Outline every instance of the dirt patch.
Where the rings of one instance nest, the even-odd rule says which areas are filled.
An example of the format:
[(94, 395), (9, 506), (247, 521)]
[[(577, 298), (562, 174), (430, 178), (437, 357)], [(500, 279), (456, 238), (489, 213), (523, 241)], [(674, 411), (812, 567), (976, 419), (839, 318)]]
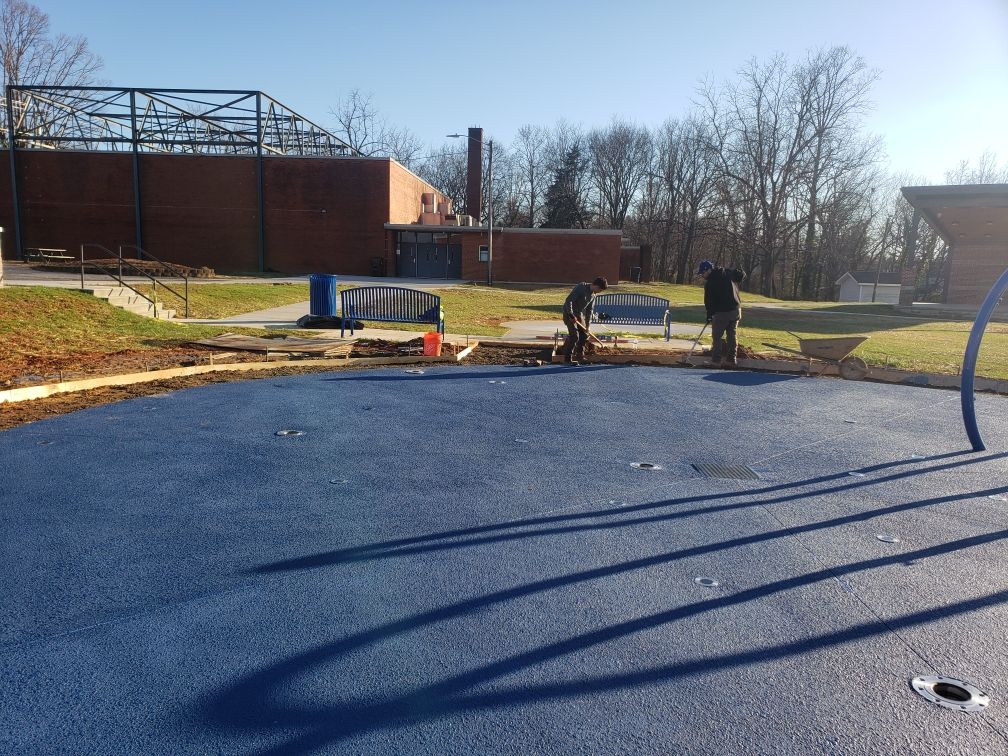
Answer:
[(125, 350), (111, 353), (99, 352), (75, 353), (57, 356), (30, 356), (16, 362), (0, 365), (0, 390), (47, 383), (78, 380), (107, 375), (117, 375), (195, 365), (209, 364), (212, 354), (217, 361), (263, 361), (263, 355), (251, 353), (221, 353), (201, 347), (164, 347), (155, 349)]
[[(588, 344), (584, 350), (593, 362), (605, 362), (607, 356), (618, 355), (622, 358), (630, 356), (640, 357), (642, 361), (653, 358), (674, 358), (683, 359), (689, 354), (689, 350), (662, 350), (643, 348), (608, 348), (602, 349), (593, 344)], [(758, 352), (749, 347), (739, 344), (737, 348), (737, 359), (765, 360), (779, 358), (772, 355)], [(693, 357), (710, 357), (710, 347), (694, 350)]]
[(421, 336), (407, 341), (399, 342), (381, 339), (361, 339), (355, 342), (350, 357), (397, 357), (422, 354), (424, 344)]
[[(188, 388), (212, 384), (324, 372), (339, 372), (356, 370), (381, 369), (358, 366), (284, 366), (281, 362), (275, 368), (258, 373), (217, 372), (124, 386), (102, 388), (26, 401), (0, 404), (0, 430), (91, 407)], [(550, 359), (548, 350), (534, 346), (525, 348), (480, 344), (460, 365), (523, 365), (537, 359), (546, 362)], [(194, 353), (204, 361), (198, 364), (205, 364), (208, 354), (205, 350), (179, 350), (174, 353)], [(151, 352), (142, 352), (129, 356), (146, 359), (151, 366)], [(127, 369), (109, 370), (103, 374), (135, 372)], [(116, 364), (122, 366), (125, 352), (112, 356), (119, 359)], [(262, 355), (246, 355), (253, 361), (262, 361)], [(174, 362), (160, 367), (178, 367), (180, 363)], [(438, 365), (451, 366), (457, 364), (449, 362)]]
[(465, 358), (462, 364), (493, 365), (526, 365), (534, 364), (537, 360), (545, 364), (549, 364), (551, 359), (551, 347), (545, 347), (537, 345), (519, 346), (500, 345), (489, 342), (481, 342), (479, 346)]
[(758, 352), (749, 347), (740, 344), (737, 348), (737, 359), (743, 359), (760, 360), (775, 359), (779, 358), (772, 355)]

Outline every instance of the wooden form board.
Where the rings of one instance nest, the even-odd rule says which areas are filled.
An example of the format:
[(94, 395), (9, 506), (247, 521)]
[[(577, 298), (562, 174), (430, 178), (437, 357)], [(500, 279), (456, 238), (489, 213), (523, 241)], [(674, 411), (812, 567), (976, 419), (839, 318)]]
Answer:
[(249, 351), (259, 353), (291, 353), (314, 354), (326, 356), (348, 355), (353, 347), (353, 341), (317, 338), (301, 338), (297, 337), (269, 338), (227, 333), (215, 337), (189, 342), (196, 345), (227, 350)]
[(316, 367), (383, 366), (407, 365), (422, 363), (447, 363), (460, 362), (478, 346), (480, 342), (474, 342), (457, 354), (437, 357), (419, 355), (402, 357), (394, 357), (286, 360), (280, 363), (272, 362), (254, 362), (201, 365), (135, 373), (24, 387), (0, 392), (0, 404), (37, 399), (64, 393), (69, 393), (104, 387), (129, 385), (216, 372), (251, 372), (275, 369), (279, 367), (298, 366)]

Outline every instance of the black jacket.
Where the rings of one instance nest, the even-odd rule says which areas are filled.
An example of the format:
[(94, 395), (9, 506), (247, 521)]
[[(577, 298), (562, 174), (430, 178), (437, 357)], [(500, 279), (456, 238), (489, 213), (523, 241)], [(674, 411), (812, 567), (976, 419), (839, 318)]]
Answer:
[(582, 318), (586, 326), (590, 323), (595, 299), (596, 295), (592, 289), (592, 284), (585, 282), (580, 282), (570, 293), (564, 303), (564, 314), (573, 317)]
[(740, 270), (715, 267), (708, 276), (705, 283), (704, 301), (708, 319), (712, 318), (715, 313), (722, 312), (729, 312), (740, 307), (738, 284), (744, 280), (746, 274)]

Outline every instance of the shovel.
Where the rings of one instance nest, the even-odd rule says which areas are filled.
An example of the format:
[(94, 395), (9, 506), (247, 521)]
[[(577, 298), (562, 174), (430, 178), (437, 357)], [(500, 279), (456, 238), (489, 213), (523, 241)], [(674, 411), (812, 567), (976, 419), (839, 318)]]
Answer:
[(604, 344), (593, 334), (579, 321), (575, 321), (579, 329), (585, 332), (586, 335), (590, 338), (596, 343), (599, 348), (605, 349), (606, 345)]
[(688, 354), (682, 359), (682, 364), (686, 364), (692, 356), (693, 353), (700, 339), (703, 335), (707, 327), (707, 323), (705, 323), (701, 331), (698, 335), (693, 344)]

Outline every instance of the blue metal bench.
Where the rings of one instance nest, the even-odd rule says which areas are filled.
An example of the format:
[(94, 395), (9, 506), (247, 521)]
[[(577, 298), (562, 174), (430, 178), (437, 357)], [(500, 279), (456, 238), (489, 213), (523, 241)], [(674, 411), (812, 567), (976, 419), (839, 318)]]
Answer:
[(418, 323), (435, 325), (440, 333), (444, 334), (444, 321), (440, 297), (429, 292), (400, 287), (382, 286), (370, 286), (348, 289), (340, 291), (341, 312), (341, 338), (348, 325), (353, 336), (355, 321)]
[(665, 341), (670, 340), (671, 324), (669, 309), (670, 305), (669, 300), (650, 295), (627, 293), (599, 294), (595, 300), (592, 318), (593, 322), (618, 325), (659, 325), (665, 327)]

